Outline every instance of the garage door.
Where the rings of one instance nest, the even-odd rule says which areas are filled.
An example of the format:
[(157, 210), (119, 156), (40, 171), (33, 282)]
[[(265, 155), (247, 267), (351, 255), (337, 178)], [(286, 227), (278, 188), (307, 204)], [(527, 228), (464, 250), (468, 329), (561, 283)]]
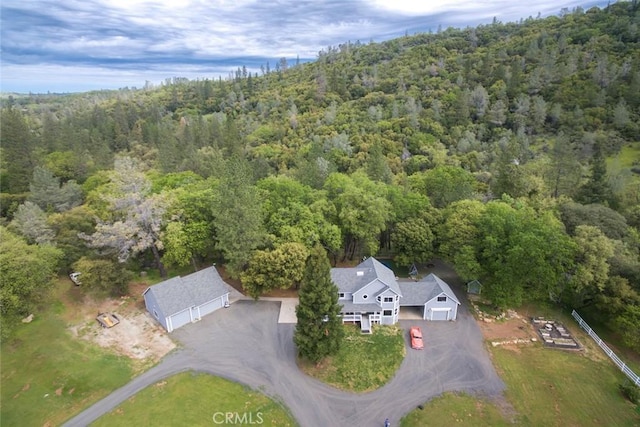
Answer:
[(168, 323), (167, 328), (169, 332), (170, 332), (187, 324), (191, 322), (191, 309), (186, 309), (179, 313), (173, 315), (169, 317), (170, 326)]
[(431, 320), (437, 321), (442, 320), (440, 321), (444, 321), (448, 320), (449, 311), (451, 311), (449, 309), (445, 310), (437, 310), (433, 309), (431, 315)]
[(222, 307), (223, 306), (222, 297), (220, 297), (216, 299), (205, 304), (200, 307), (200, 312), (201, 316), (204, 316)]

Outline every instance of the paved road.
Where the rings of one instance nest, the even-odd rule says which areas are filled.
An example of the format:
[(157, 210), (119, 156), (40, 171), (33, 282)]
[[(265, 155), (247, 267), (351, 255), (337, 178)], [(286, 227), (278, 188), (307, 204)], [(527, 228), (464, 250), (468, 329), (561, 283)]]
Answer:
[[(156, 366), (67, 422), (67, 426), (85, 426), (147, 386), (181, 371), (192, 370), (210, 373), (257, 388), (285, 404), (302, 427), (335, 426), (379, 426), (387, 416), (397, 426), (401, 417), (429, 399), (444, 392), (457, 390), (494, 396), (502, 393), (504, 385), (497, 375), (484, 347), (479, 327), (463, 305), (460, 309), (457, 322), (400, 321), (402, 327), (417, 324), (422, 326), (425, 339), (425, 351), (407, 350), (407, 355), (395, 377), (381, 389), (365, 394), (353, 394), (337, 390), (305, 375), (296, 368), (295, 351), (292, 339), (295, 324), (277, 324), (280, 302), (240, 300), (227, 309), (206, 317), (199, 323), (188, 325), (174, 332), (173, 337), (184, 345), (181, 349), (167, 356)], [(211, 413), (221, 410), (212, 402)]]

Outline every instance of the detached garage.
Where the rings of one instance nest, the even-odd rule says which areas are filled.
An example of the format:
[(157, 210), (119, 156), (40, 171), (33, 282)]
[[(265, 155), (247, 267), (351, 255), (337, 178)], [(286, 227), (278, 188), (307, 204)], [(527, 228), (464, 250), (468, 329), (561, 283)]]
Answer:
[(175, 277), (147, 288), (143, 294), (145, 305), (150, 314), (169, 332), (187, 324), (198, 321), (204, 316), (213, 312), (218, 309), (229, 305), (229, 286), (222, 279), (216, 269), (212, 266), (184, 277)]
[(434, 274), (430, 274), (418, 282), (399, 282), (402, 295), (400, 302), (400, 307), (414, 307), (419, 309), (422, 313), (422, 318), (425, 320), (441, 321), (456, 320), (457, 316), (457, 310), (460, 303), (448, 284)]

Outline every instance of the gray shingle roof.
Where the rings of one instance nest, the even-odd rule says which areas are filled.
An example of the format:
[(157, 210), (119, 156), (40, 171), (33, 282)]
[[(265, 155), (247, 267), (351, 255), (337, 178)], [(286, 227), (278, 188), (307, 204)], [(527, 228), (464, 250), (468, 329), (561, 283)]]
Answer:
[(402, 291), (403, 296), (400, 301), (400, 306), (423, 305), (442, 293), (444, 293), (451, 299), (457, 303), (461, 304), (447, 283), (442, 280), (437, 276), (432, 273), (417, 282), (403, 282), (399, 284)]
[(380, 306), (374, 303), (360, 304), (361, 303), (355, 304), (351, 301), (345, 300), (339, 300), (338, 303), (342, 305), (341, 313), (350, 312), (358, 313), (363, 312), (381, 312), (382, 310)]
[(379, 280), (399, 295), (402, 296), (401, 290), (397, 282), (395, 275), (392, 270), (372, 257), (370, 257), (355, 267), (351, 268), (331, 268), (331, 275), (332, 280), (337, 286), (340, 292), (353, 293), (377, 279)]
[(183, 277), (178, 276), (159, 283), (148, 288), (145, 293), (150, 292), (154, 295), (160, 308), (164, 316), (170, 316), (193, 306), (198, 306), (229, 293), (228, 285), (221, 278), (215, 267), (213, 266)]

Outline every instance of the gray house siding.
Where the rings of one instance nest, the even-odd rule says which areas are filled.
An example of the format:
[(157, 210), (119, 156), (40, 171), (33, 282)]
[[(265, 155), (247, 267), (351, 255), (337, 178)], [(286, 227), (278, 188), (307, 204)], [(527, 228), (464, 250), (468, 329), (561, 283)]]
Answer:
[(387, 287), (381, 282), (376, 280), (357, 291), (353, 293), (353, 302), (357, 304), (359, 303), (363, 304), (368, 303), (372, 303), (375, 301), (375, 297), (383, 290)]
[(386, 325), (392, 325), (397, 323), (399, 312), (399, 297), (396, 293), (389, 289), (386, 289), (385, 291), (378, 295), (377, 300), (380, 305), (381, 309), (381, 324)]
[(146, 307), (149, 313), (167, 330), (167, 320), (164, 314), (160, 308), (155, 295), (151, 292), (149, 292), (150, 288), (148, 288), (143, 295)]
[[(428, 301), (425, 305), (425, 313), (424, 320), (456, 320), (457, 316), (457, 310), (459, 303), (443, 293)], [(438, 301), (438, 298), (446, 298), (446, 301)]]

